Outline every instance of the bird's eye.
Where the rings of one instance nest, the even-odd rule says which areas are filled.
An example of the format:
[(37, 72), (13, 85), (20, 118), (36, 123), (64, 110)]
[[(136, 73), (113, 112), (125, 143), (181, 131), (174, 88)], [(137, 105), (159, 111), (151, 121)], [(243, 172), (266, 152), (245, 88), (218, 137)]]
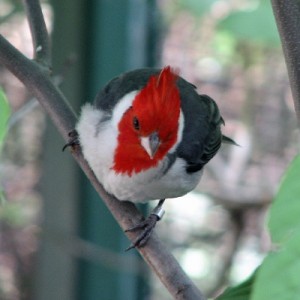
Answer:
[(140, 128), (140, 124), (138, 119), (136, 118), (138, 117), (134, 117), (133, 120), (133, 127), (137, 130), (141, 129)]

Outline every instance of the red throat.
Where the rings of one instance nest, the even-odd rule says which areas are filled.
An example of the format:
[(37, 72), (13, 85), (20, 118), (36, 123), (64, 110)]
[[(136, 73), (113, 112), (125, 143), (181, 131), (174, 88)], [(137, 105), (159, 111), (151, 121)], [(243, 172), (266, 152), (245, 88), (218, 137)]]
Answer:
[[(170, 149), (176, 143), (179, 124), (180, 108), (180, 98), (179, 91), (176, 85), (178, 75), (168, 66), (163, 69), (159, 74), (150, 77), (147, 84), (136, 96), (130, 108), (125, 112), (118, 126), (119, 131), (118, 140), (118, 145), (114, 155), (114, 162), (113, 169), (118, 173), (126, 174), (130, 176), (134, 173), (138, 173), (155, 166), (163, 159)], [(148, 137), (152, 132), (157, 132), (160, 140), (160, 145), (154, 157), (150, 158), (146, 151), (142, 146), (140, 141), (141, 137)], [(138, 127), (133, 125), (133, 120), (138, 120)]]

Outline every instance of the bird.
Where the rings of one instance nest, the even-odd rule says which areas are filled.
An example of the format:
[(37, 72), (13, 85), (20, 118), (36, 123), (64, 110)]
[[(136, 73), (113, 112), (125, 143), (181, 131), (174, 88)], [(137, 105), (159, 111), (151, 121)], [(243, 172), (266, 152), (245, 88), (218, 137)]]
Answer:
[(107, 192), (121, 201), (129, 201), (135, 203), (145, 203), (152, 200), (159, 200), (158, 204), (146, 219), (130, 228), (126, 231), (142, 231), (127, 250), (137, 247), (143, 247), (147, 242), (156, 224), (162, 217), (164, 213), (163, 204), (166, 198), (176, 198), (184, 195), (193, 190), (198, 184), (203, 173), (203, 168), (218, 151), (222, 142), (236, 144), (233, 140), (222, 134), (221, 126), (225, 124), (215, 100), (204, 94), (198, 94), (195, 86), (179, 76), (179, 71), (166, 65), (163, 69), (151, 68), (138, 69), (124, 73), (113, 79), (98, 93), (93, 104), (86, 104), (82, 107), (80, 116), (70, 140), (64, 147), (80, 145), (83, 155), (99, 181)]

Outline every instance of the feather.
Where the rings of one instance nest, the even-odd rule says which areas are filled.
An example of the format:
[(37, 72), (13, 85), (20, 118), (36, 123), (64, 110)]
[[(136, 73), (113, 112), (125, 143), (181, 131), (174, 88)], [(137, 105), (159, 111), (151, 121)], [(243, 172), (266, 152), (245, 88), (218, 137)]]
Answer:
[(240, 147), (240, 145), (238, 144), (232, 139), (224, 135), (222, 135), (222, 143), (227, 144), (238, 146)]

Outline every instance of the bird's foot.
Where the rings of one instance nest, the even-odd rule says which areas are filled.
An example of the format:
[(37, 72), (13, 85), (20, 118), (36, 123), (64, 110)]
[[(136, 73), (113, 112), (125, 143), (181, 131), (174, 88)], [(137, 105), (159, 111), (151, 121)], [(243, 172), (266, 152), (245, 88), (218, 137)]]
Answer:
[(71, 131), (70, 131), (68, 135), (69, 136), (69, 140), (67, 144), (66, 143), (62, 149), (63, 152), (66, 148), (71, 147), (72, 149), (76, 149), (74, 148), (81, 145), (80, 144), (78, 137), (78, 133), (75, 129)]
[(159, 201), (159, 203), (154, 209), (147, 219), (144, 220), (130, 228), (124, 231), (127, 232), (131, 232), (139, 230), (143, 230), (142, 231), (138, 236), (132, 243), (125, 251), (128, 251), (132, 249), (137, 247), (139, 248), (145, 246), (150, 237), (153, 230), (156, 225), (156, 224), (163, 216), (165, 212), (162, 206), (164, 199), (163, 199)]

